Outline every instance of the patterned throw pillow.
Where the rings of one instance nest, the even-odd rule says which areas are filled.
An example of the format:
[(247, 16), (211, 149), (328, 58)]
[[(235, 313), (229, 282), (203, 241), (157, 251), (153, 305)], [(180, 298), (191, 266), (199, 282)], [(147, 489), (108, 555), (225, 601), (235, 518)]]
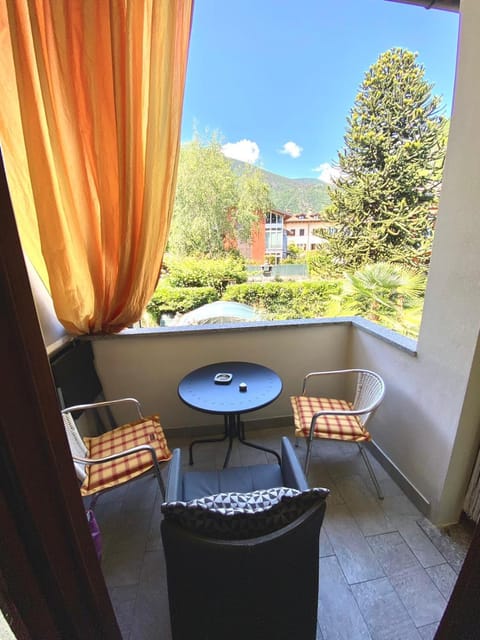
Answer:
[(161, 509), (166, 519), (173, 521), (192, 532), (217, 539), (246, 539), (268, 534), (281, 528), (292, 522), (316, 503), (325, 499), (329, 493), (328, 489), (316, 488), (303, 491), (284, 487), (260, 490), (247, 493), (224, 493), (184, 502), (178, 501), (162, 504)]

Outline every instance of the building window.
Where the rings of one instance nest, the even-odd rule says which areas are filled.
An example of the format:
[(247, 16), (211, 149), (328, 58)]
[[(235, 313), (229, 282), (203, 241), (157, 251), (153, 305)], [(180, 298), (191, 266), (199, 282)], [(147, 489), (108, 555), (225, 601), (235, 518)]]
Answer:
[(266, 223), (267, 225), (271, 225), (282, 226), (282, 216), (278, 214), (270, 212), (266, 214)]
[(283, 245), (283, 234), (281, 230), (275, 230), (266, 230), (265, 236), (266, 250), (268, 252), (279, 251), (281, 252)]
[(299, 234), (300, 236), (304, 236), (305, 234), (305, 229), (301, 228), (300, 230), (299, 228)]
[(296, 230), (294, 229), (293, 229), (290, 231), (290, 235), (293, 236), (297, 235), (296, 234)]

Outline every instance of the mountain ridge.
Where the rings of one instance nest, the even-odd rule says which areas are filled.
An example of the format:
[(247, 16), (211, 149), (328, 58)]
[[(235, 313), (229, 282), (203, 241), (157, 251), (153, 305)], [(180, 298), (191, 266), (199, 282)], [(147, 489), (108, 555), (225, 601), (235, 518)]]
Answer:
[[(271, 197), (274, 208), (280, 211), (293, 214), (313, 212), (318, 213), (324, 210), (330, 203), (330, 199), (328, 193), (328, 185), (315, 178), (288, 178), (269, 171), (261, 167), (254, 167), (260, 171), (264, 179), (269, 185), (271, 189)], [(244, 162), (236, 160), (231, 160), (232, 166), (236, 173), (242, 173), (249, 165)]]

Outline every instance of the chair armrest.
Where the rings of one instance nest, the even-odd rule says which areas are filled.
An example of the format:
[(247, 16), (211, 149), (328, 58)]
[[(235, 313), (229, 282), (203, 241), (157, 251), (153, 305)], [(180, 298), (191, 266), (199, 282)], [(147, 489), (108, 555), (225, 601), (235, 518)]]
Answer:
[(303, 471), (292, 445), (288, 439), (283, 435), (281, 443), (282, 450), (281, 448), (282, 459), (281, 466), (282, 474), (285, 486), (302, 491), (308, 489), (308, 483), (304, 471)]
[(85, 464), (98, 464), (110, 461), (143, 451), (147, 451), (151, 454), (154, 464), (158, 466), (158, 460), (156, 452), (153, 446), (147, 444), (143, 444), (122, 451), (117, 453), (102, 457), (96, 458), (88, 458), (72, 455), (72, 458), (75, 462), (79, 462)]
[(165, 502), (179, 501), (183, 500), (182, 474), (181, 455), (181, 450), (177, 448), (172, 451), (172, 458), (169, 464), (166, 484), (165, 497)]
[(66, 408), (62, 409), (62, 413), (70, 413), (74, 411), (81, 411), (89, 409), (96, 409), (101, 407), (105, 407), (123, 403), (131, 403), (135, 404), (135, 405), (139, 418), (144, 418), (139, 401), (134, 398), (123, 398), (112, 400), (71, 406)]

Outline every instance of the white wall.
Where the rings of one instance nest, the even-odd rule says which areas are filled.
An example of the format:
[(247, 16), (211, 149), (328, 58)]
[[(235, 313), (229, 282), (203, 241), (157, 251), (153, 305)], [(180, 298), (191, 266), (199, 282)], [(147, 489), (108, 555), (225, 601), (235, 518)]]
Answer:
[(373, 344), (370, 336), (356, 332), (352, 350), (352, 363), (371, 361), (372, 367), (385, 372), (390, 397), (381, 410), (382, 426), (372, 429), (377, 443), (430, 502), (432, 519), (440, 523), (455, 522), (460, 513), (472, 466), (478, 449), (480, 416), (480, 361), (477, 347), (480, 325), (480, 135), (480, 84), (477, 77), (480, 64), (480, 4), (474, 0), (464, 0), (454, 105), (444, 179), (421, 330), (417, 347), (418, 354), (415, 361), (378, 343)]
[(470, 471), (477, 451), (480, 416), (479, 360), (477, 346), (480, 327), (480, 261), (479, 257), (480, 237), (480, 86), (478, 70), (480, 66), (480, 4), (475, 0), (464, 0), (461, 5), (462, 14), (454, 109), (452, 118), (444, 180), (423, 321), (418, 346), (419, 357), (421, 407), (436, 428), (428, 432), (430, 443), (425, 471), (435, 488), (437, 518), (441, 521), (447, 521), (457, 513), (462, 503)]
[[(354, 327), (348, 322), (323, 321), (296, 325), (241, 329), (138, 333), (128, 332), (121, 336), (97, 337), (93, 342), (97, 368), (108, 398), (134, 396), (140, 400), (146, 413), (159, 413), (164, 428), (221, 424), (221, 417), (203, 414), (185, 406), (177, 397), (177, 385), (184, 375), (196, 368), (210, 363), (231, 360), (244, 360), (257, 362), (274, 369), (282, 378), (284, 387), (281, 396), (269, 406), (245, 416), (246, 420), (264, 419), (291, 416), (289, 396), (299, 393), (302, 379), (308, 371), (355, 367), (367, 367), (379, 372), (385, 380), (387, 390), (384, 402), (370, 423), (369, 428), (379, 449), (390, 459), (407, 481), (432, 507), (431, 518), (443, 523), (455, 521), (459, 514), (463, 495), (440, 520), (438, 514), (448, 468), (452, 461), (455, 433), (446, 442), (440, 435), (447, 424), (459, 422), (462, 415), (464, 389), (461, 382), (465, 377), (445, 365), (432, 376), (429, 354), (416, 356), (412, 350), (414, 342), (404, 338), (404, 350), (401, 340), (390, 342), (378, 334), (394, 335), (387, 331), (371, 331), (373, 324), (363, 321)], [(464, 464), (460, 463), (460, 481), (465, 484), (468, 475)], [(441, 393), (449, 383), (451, 393)]]
[(222, 424), (222, 418), (198, 412), (185, 406), (177, 397), (177, 386), (183, 376), (192, 370), (210, 363), (235, 360), (256, 362), (273, 369), (283, 378), (283, 390), (281, 395), (273, 404), (249, 415), (247, 419), (264, 419), (291, 415), (289, 395), (300, 393), (303, 377), (308, 371), (334, 368), (343, 365), (347, 361), (349, 324), (331, 323), (322, 326), (321, 331), (316, 326), (264, 328), (241, 330), (186, 332), (136, 335), (106, 338), (96, 338), (93, 343), (97, 369), (108, 398), (127, 396), (138, 397), (146, 413), (159, 412), (165, 428), (205, 425)]

